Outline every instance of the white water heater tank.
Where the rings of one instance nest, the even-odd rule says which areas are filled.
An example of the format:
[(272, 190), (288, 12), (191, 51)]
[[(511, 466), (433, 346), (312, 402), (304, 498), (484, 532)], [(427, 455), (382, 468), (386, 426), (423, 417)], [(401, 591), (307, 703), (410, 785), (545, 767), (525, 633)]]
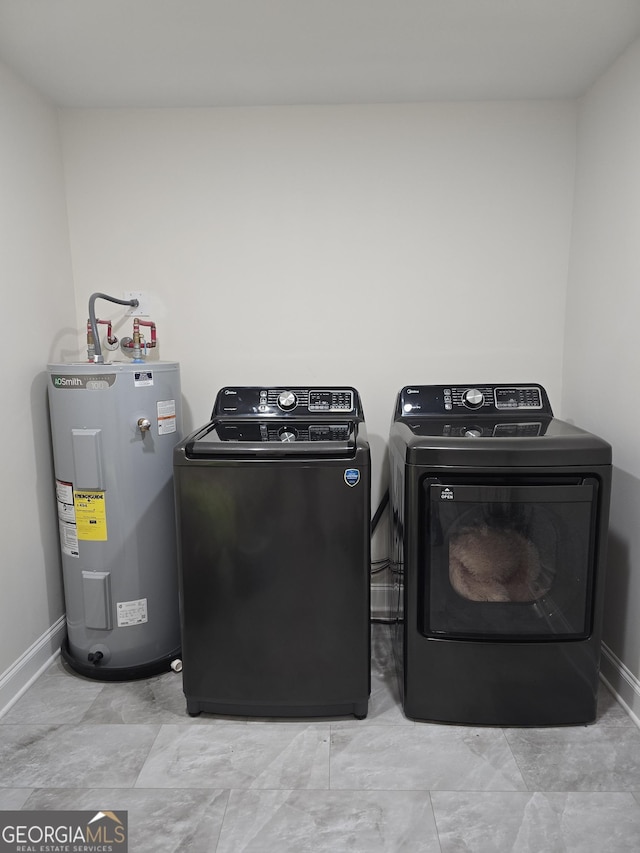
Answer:
[(61, 652), (72, 668), (86, 676), (108, 681), (144, 677), (168, 670), (180, 653), (179, 601), (173, 487), (172, 452), (182, 433), (179, 364), (172, 362), (138, 363), (133, 362), (48, 364), (48, 386), (57, 504), (68, 635)]

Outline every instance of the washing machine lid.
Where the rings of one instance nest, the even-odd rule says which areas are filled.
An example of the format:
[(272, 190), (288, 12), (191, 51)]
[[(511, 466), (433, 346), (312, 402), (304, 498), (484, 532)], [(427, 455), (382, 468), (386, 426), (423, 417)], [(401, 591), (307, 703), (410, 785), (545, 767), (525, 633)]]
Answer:
[(555, 418), (545, 390), (541, 385), (534, 383), (518, 385), (495, 385), (480, 383), (473, 385), (406, 386), (398, 393), (389, 442), (393, 448), (400, 449), (407, 463), (440, 467), (452, 465), (500, 467), (558, 465), (611, 465), (611, 447), (607, 442), (573, 425)]
[(238, 420), (225, 419), (213, 421), (192, 435), (185, 443), (185, 453), (188, 458), (211, 459), (229, 458), (242, 459), (259, 457), (264, 459), (290, 457), (301, 458), (351, 458), (355, 455), (358, 444), (358, 423), (351, 421), (312, 421), (290, 418)]

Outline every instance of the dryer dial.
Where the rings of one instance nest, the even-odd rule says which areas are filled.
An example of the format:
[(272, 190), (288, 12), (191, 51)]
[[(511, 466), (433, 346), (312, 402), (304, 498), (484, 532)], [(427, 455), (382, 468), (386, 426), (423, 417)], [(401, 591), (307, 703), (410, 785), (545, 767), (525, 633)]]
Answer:
[(483, 393), (479, 390), (475, 388), (465, 390), (462, 396), (462, 401), (465, 406), (472, 409), (477, 409), (481, 407), (485, 401)]
[(284, 427), (280, 429), (278, 434), (281, 442), (295, 442), (297, 439), (297, 431), (290, 427)]
[(293, 409), (297, 404), (297, 397), (293, 392), (289, 391), (284, 391), (279, 394), (278, 399), (278, 406), (282, 409), (286, 411)]

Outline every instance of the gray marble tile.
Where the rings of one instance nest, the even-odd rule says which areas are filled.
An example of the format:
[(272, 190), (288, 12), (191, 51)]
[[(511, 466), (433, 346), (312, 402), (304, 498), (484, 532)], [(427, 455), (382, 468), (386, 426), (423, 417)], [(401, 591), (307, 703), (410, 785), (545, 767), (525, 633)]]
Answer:
[(617, 853), (636, 853), (640, 846), (640, 808), (631, 795), (624, 793), (503, 793), (433, 792), (431, 796), (442, 853), (553, 853), (601, 853), (608, 850)]
[(397, 726), (365, 726), (358, 728), (333, 728), (331, 742), (331, 789), (424, 790), (434, 789), (465, 790), (526, 790), (525, 784), (501, 730), (419, 724), (411, 727)]
[(305, 725), (282, 723), (262, 723), (219, 726), (194, 726), (164, 725), (136, 783), (136, 787), (149, 788), (159, 787), (260, 788), (328, 788), (329, 770), (329, 725)]
[(209, 790), (73, 789), (36, 789), (25, 803), (25, 809), (66, 810), (127, 810), (128, 816), (129, 850), (133, 853), (174, 853), (179, 850), (188, 853), (214, 853), (228, 799), (228, 791)]
[(76, 679), (72, 676), (60, 677), (41, 676), (0, 720), (0, 725), (42, 723), (50, 724), (79, 722), (105, 687), (102, 683), (81, 679)]
[(32, 792), (32, 788), (0, 788), (0, 810), (18, 810), (22, 808)]
[(529, 790), (556, 791), (631, 791), (640, 789), (640, 731), (635, 727), (591, 726), (541, 729), (506, 729), (505, 734)]
[(0, 787), (125, 787), (133, 785), (158, 732), (158, 726), (47, 725), (11, 725), (2, 727), (0, 741)]
[(425, 792), (353, 791), (235, 791), (231, 793), (216, 853), (342, 853), (441, 853), (429, 798)]

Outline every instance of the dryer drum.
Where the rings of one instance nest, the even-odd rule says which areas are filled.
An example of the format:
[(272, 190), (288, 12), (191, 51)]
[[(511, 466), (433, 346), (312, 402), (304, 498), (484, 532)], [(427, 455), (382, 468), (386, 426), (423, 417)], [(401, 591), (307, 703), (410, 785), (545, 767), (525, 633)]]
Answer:
[(544, 579), (544, 572), (538, 549), (530, 539), (513, 529), (492, 527), (485, 524), (463, 528), (449, 539), (449, 579), (456, 592), (465, 598), (474, 601), (500, 601), (519, 602), (536, 600), (549, 590), (550, 583)]
[(490, 503), (461, 513), (451, 525), (448, 536), (449, 580), (453, 589), (464, 598), (471, 601), (533, 602), (549, 592), (553, 582), (558, 561), (559, 541), (563, 535), (556, 520), (542, 505), (528, 506), (521, 503)]

